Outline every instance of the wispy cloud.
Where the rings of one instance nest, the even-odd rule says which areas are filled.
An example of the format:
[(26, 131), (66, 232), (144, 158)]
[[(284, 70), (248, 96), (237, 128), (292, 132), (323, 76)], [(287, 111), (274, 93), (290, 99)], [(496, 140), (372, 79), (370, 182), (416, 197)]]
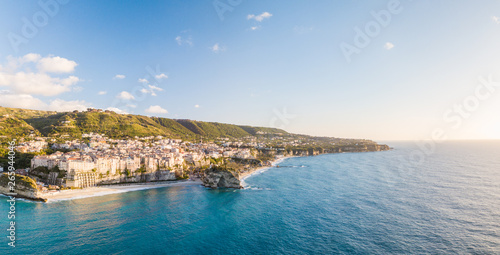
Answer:
[(261, 28), (261, 26), (252, 26), (250, 29), (253, 31), (257, 30)]
[(247, 15), (247, 19), (250, 20), (252, 19), (258, 21), (258, 22), (262, 22), (264, 19), (268, 19), (273, 16), (271, 13), (267, 12), (263, 12), (262, 14), (258, 15), (251, 14)]
[(492, 19), (495, 23), (500, 24), (500, 18), (496, 16), (492, 16)]
[(100, 91), (99, 90), (98, 95), (103, 95), (107, 94), (107, 91)]
[(215, 53), (218, 53), (222, 51), (225, 51), (225, 47), (219, 45), (219, 43), (218, 43), (214, 44), (214, 45), (210, 47), (211, 51)]
[(148, 80), (143, 78), (139, 78), (138, 81), (140, 83), (148, 83)]
[(155, 79), (159, 80), (163, 79), (167, 79), (168, 77), (166, 74), (162, 73), (161, 74), (155, 75)]
[(385, 42), (384, 48), (388, 50), (392, 50), (390, 49), (394, 48), (394, 44), (390, 43), (392, 42), (387, 42), (386, 44)]
[(147, 113), (163, 114), (167, 114), (168, 112), (167, 110), (158, 105), (153, 105), (155, 106), (151, 106), (144, 111)]
[(140, 93), (149, 94), (152, 96), (157, 96), (156, 91), (163, 91), (163, 89), (159, 87), (152, 85), (148, 85), (148, 88), (142, 88), (140, 91), (142, 92)]
[(124, 79), (125, 77), (125, 75), (120, 74), (116, 74), (118, 75), (115, 75), (113, 79)]
[(178, 44), (178, 45), (183, 46), (181, 45), (186, 45), (193, 46), (192, 36), (191, 38), (191, 36), (183, 37), (179, 35), (175, 39)]

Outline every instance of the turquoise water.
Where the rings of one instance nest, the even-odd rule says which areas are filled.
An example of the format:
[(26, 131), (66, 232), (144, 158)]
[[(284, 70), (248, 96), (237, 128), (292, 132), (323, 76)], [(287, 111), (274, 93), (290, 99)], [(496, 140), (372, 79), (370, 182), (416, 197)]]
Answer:
[[(409, 155), (419, 155), (414, 143), (390, 143), (394, 150), (383, 152), (322, 155), (314, 157), (290, 158), (281, 163), (282, 167), (270, 169), (247, 179), (248, 188), (244, 190), (209, 190), (198, 186), (160, 188), (77, 200), (48, 203), (19, 202), (17, 206), (17, 248), (7, 247), (7, 231), (3, 232), (0, 254), (389, 254), (500, 254), (500, 142), (450, 142), (437, 146), (436, 151), (416, 160), (408, 160)], [(0, 198), (0, 222), (6, 230), (8, 206), (5, 198)]]

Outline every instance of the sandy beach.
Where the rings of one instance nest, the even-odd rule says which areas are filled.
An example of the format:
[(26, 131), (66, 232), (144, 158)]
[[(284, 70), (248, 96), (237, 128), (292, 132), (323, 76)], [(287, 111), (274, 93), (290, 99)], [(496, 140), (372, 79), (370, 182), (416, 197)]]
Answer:
[(288, 157), (284, 157), (276, 160), (271, 163), (271, 166), (267, 166), (261, 167), (256, 168), (243, 173), (240, 173), (240, 180), (242, 184), (242, 186), (245, 186), (245, 184), (244, 180), (250, 177), (251, 176), (259, 174), (266, 171), (270, 168), (274, 167), (284, 161), (285, 159), (294, 157), (295, 156), (292, 156)]
[(67, 200), (77, 199), (107, 195), (128, 192), (133, 191), (150, 189), (166, 187), (179, 186), (185, 186), (200, 185), (203, 183), (199, 180), (183, 180), (181, 181), (174, 181), (151, 183), (124, 184), (110, 185), (81, 189), (69, 190), (65, 190), (54, 192), (41, 193), (41, 197), (45, 198), (49, 201), (46, 202), (53, 202)]

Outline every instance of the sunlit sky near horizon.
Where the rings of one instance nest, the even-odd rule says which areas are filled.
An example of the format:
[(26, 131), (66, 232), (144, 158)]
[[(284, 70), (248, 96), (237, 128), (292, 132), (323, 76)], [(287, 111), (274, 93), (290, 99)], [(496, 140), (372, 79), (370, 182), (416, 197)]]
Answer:
[(90, 107), (144, 115), (282, 128), (290, 132), (315, 135), (382, 140), (397, 140), (430, 139), (443, 136), (449, 139), (500, 139), (500, 1), (390, 1), (264, 1), (260, 0), (160, 1), (41, 1), (45, 6), (35, 1), (0, 0), (0, 106), (34, 109), (66, 111)]

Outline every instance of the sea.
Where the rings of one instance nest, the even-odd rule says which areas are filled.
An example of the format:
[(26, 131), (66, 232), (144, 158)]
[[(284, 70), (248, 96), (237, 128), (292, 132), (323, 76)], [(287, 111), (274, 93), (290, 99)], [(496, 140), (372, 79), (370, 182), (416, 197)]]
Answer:
[(386, 142), (392, 147), (391, 151), (356, 153), (328, 154), (310, 157), (287, 158), (278, 164), (244, 179), (245, 190), (228, 189), (212, 190), (199, 186), (180, 186), (145, 190), (80, 199), (47, 203), (16, 201), (15, 247), (9, 247), (9, 204), (6, 197), (0, 197), (0, 254), (255, 254), (500, 254), (500, 141), (451, 141), (442, 143)]

